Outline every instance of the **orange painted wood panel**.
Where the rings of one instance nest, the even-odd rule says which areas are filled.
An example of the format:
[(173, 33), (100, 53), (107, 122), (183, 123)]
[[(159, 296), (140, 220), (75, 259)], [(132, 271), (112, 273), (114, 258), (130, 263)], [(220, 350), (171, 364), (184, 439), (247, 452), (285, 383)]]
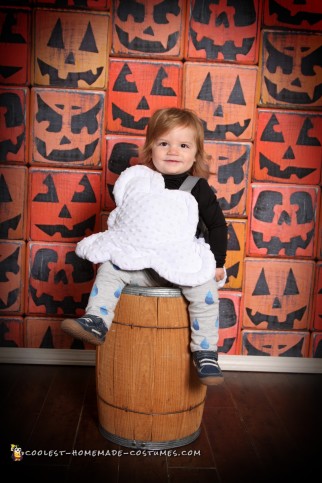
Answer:
[(234, 355), (238, 354), (238, 337), (240, 325), (240, 305), (242, 293), (238, 291), (219, 290), (219, 331), (218, 352), (229, 355)]
[(318, 185), (321, 179), (322, 139), (322, 114), (306, 111), (285, 111), (277, 109), (268, 109), (258, 108), (257, 113), (257, 128), (256, 132), (253, 168), (253, 180), (293, 184), (307, 184)]
[(154, 111), (159, 108), (176, 107), (181, 107), (182, 85), (182, 63), (178, 61), (165, 61), (141, 59), (137, 60), (132, 59), (110, 58), (109, 65), (109, 86), (107, 98), (106, 130), (112, 133), (144, 135), (148, 121)]
[(68, 170), (56, 168), (29, 168), (29, 239), (40, 241), (50, 241), (75, 242), (99, 230), (100, 225), (99, 216), (101, 208), (101, 194), (102, 171)]
[[(110, 10), (111, 2), (112, 0), (81, 0), (81, 7), (79, 0), (65, 0), (64, 5), (64, 9), (71, 9), (76, 8), (74, 9), (95, 10), (99, 10), (106, 11)], [(35, 6), (42, 6), (54, 8), (55, 7), (62, 7), (62, 0), (31, 0)]]
[(0, 315), (20, 315), (24, 313), (24, 294), (26, 251), (26, 246), (24, 241), (14, 240), (0, 240)]
[(78, 316), (83, 315), (93, 283), (95, 275), (96, 267), (89, 262), (78, 257), (75, 253), (75, 244), (69, 243), (64, 243), (28, 242), (27, 247), (27, 264), (28, 270), (26, 282), (27, 289), (26, 298), (26, 312), (28, 315), (59, 316)]
[(95, 346), (72, 338), (72, 337), (61, 330), (61, 323), (63, 319), (47, 317), (26, 317), (24, 321), (25, 347), (30, 348), (61, 349), (72, 349), (83, 350), (85, 349), (94, 350)]
[(294, 31), (283, 31), (263, 29), (261, 33), (261, 44), (259, 76), (260, 88), (259, 106), (282, 107), (288, 109), (319, 109), (322, 105), (321, 85), (322, 81), (322, 73), (320, 69), (322, 37), (322, 33), (306, 33)]
[(312, 309), (315, 265), (314, 261), (293, 259), (289, 260), (262, 258), (246, 258), (243, 286), (242, 313), (242, 324), (243, 328), (275, 330), (305, 330), (309, 328)]
[(294, 0), (264, 0), (263, 24), (267, 26), (276, 28), (283, 27), (292, 30), (322, 31), (322, 4), (320, 0), (312, 0), (295, 2)]
[(108, 12), (90, 11), (83, 12), (79, 11), (48, 9), (33, 9), (33, 46), (32, 69), (32, 84), (36, 85), (52, 87), (90, 89), (106, 89), (109, 46), (110, 45), (109, 16)]
[(198, 0), (188, 0), (189, 9), (188, 18), (186, 58), (190, 60), (217, 61), (242, 64), (256, 64), (258, 59), (258, 36), (261, 18), (261, 6), (262, 2), (255, 0), (247, 3), (247, 9), (243, 2), (228, 2), (223, 0), (219, 0), (215, 2), (201, 2)]
[(122, 0), (115, 0), (112, 17), (112, 38), (111, 55), (119, 56), (162, 59), (175, 59), (180, 60), (183, 56), (183, 42), (185, 35), (185, 20), (186, 0), (178, 0), (175, 2), (161, 2), (158, 0), (142, 0), (135, 4), (131, 2), (125, 2)]
[(31, 126), (30, 165), (39, 165), (67, 167), (82, 167), (99, 169), (101, 165), (101, 150), (104, 131), (104, 114), (105, 92), (64, 89), (31, 88)]
[(23, 324), (23, 317), (18, 317), (0, 316), (0, 347), (24, 347)]
[(247, 220), (242, 219), (226, 218), (228, 229), (228, 240), (226, 264), (225, 265), (227, 272), (227, 280), (224, 288), (229, 289), (238, 290), (242, 288), (245, 252), (246, 236)]
[(7, 87), (0, 88), (0, 123), (1, 127), (0, 132), (0, 163), (6, 163), (24, 165), (28, 163), (29, 129), (29, 89), (26, 87)]
[(322, 332), (315, 332), (311, 333), (309, 352), (309, 357), (316, 358), (322, 358)]
[(250, 256), (263, 256), (293, 258), (314, 258), (317, 241), (317, 224), (316, 219), (318, 211), (320, 192), (320, 186), (292, 185), (284, 185), (276, 183), (251, 183), (251, 202), (246, 254)]
[(120, 135), (106, 135), (106, 158), (103, 166), (105, 187), (103, 194), (103, 209), (110, 211), (114, 209), (116, 205), (113, 196), (113, 191), (114, 185), (119, 176), (125, 169), (138, 163), (139, 150), (141, 146), (143, 146), (145, 138), (144, 137)]
[(0, 239), (25, 239), (26, 235), (27, 199), (28, 177), (28, 171), (26, 167), (20, 166), (0, 165)]
[(312, 329), (318, 331), (322, 331), (322, 261), (316, 263), (315, 271), (314, 292), (314, 299), (312, 319)]
[(216, 196), (225, 216), (234, 217), (246, 217), (247, 198), (248, 190), (250, 165), (252, 154), (252, 143), (205, 141), (205, 151), (213, 158), (209, 161), (210, 173), (208, 181), (210, 185), (214, 188)]
[(256, 104), (255, 96), (258, 66), (235, 65), (188, 62), (184, 63), (183, 100), (184, 107), (189, 108), (197, 112), (204, 126), (205, 139), (237, 141), (248, 141), (253, 139), (254, 117)]
[(0, 61), (0, 84), (7, 85), (27, 86), (30, 82), (30, 63), (31, 41), (31, 10), (28, 8), (12, 8), (0, 7), (0, 28), (1, 38)]
[(258, 356), (287, 357), (308, 357), (310, 337), (309, 332), (299, 331), (290, 332), (270, 331), (260, 330), (262, 331), (243, 330), (241, 335), (242, 339), (241, 355)]

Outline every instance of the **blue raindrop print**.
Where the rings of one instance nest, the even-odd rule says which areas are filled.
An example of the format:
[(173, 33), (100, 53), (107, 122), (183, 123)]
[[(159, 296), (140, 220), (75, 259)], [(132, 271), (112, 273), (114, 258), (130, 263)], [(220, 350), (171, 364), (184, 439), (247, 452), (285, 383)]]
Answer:
[(122, 290), (123, 289), (119, 288), (114, 292), (114, 296), (117, 298), (119, 298), (121, 294)]
[(210, 345), (209, 347), (209, 343), (207, 339), (205, 338), (204, 338), (200, 345), (200, 347), (204, 350), (205, 350), (209, 349)]
[(90, 296), (93, 297), (97, 296), (98, 292), (98, 289), (96, 284), (94, 284), (91, 291)]
[(215, 323), (215, 328), (219, 328), (219, 317), (217, 317)]
[(108, 310), (106, 306), (102, 306), (101, 308), (100, 306), (100, 311), (101, 315), (108, 315)]
[(197, 330), (198, 331), (200, 329), (199, 324), (198, 318), (197, 320), (196, 318), (193, 322), (193, 329)]
[(207, 291), (209, 292), (207, 293), (205, 299), (205, 303), (208, 305), (214, 304), (214, 299), (211, 291)]

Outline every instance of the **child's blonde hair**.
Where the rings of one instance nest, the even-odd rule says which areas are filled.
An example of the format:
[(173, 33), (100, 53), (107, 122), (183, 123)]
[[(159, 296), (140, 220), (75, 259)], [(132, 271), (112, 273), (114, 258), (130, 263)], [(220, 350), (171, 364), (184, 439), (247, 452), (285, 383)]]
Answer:
[(195, 140), (197, 148), (196, 159), (190, 171), (190, 175), (202, 177), (208, 179), (209, 175), (209, 162), (212, 157), (207, 155), (204, 149), (204, 132), (202, 124), (199, 118), (192, 110), (177, 108), (163, 108), (154, 112), (150, 119), (147, 127), (146, 138), (143, 146), (140, 152), (140, 164), (144, 164), (154, 170), (156, 170), (152, 162), (152, 148), (154, 141), (172, 129), (178, 127), (191, 127), (195, 132)]

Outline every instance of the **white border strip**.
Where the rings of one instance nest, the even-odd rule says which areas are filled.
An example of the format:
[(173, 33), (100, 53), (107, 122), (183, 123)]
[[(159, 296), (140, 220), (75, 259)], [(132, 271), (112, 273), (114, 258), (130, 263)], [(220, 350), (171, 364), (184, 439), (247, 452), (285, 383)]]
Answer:
[[(219, 354), (219, 360), (222, 370), (233, 371), (266, 372), (305, 373), (322, 374), (322, 358), (276, 357), (228, 355)], [(12, 348), (0, 347), (0, 363), (5, 364), (28, 364), (51, 365), (66, 365), (95, 366), (96, 362), (96, 350), (52, 349)]]

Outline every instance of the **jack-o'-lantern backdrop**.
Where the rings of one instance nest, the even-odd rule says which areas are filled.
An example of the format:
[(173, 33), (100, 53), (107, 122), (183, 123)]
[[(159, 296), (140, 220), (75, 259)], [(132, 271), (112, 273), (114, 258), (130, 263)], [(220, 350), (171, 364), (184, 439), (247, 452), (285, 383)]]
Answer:
[(59, 329), (63, 317), (82, 315), (96, 272), (96, 266), (75, 256), (75, 244), (84, 237), (105, 229), (109, 214), (114, 208), (113, 187), (121, 171), (138, 163), (138, 152), (143, 143), (148, 120), (155, 108), (176, 106), (194, 109), (204, 126), (206, 151), (211, 155), (209, 181), (226, 216), (228, 228), (227, 283), (220, 291), (220, 330), (219, 351), (226, 354), (270, 356), (322, 357), (318, 342), (321, 338), (321, 306), (322, 214), (321, 205), (322, 81), (322, 5), (320, 0), (247, 0), (243, 1), (151, 0), (90, 0), (62, 2), (58, 0), (13, 0), (0, 7), (0, 304), (1, 346), (58, 349), (94, 349), (71, 339)]

